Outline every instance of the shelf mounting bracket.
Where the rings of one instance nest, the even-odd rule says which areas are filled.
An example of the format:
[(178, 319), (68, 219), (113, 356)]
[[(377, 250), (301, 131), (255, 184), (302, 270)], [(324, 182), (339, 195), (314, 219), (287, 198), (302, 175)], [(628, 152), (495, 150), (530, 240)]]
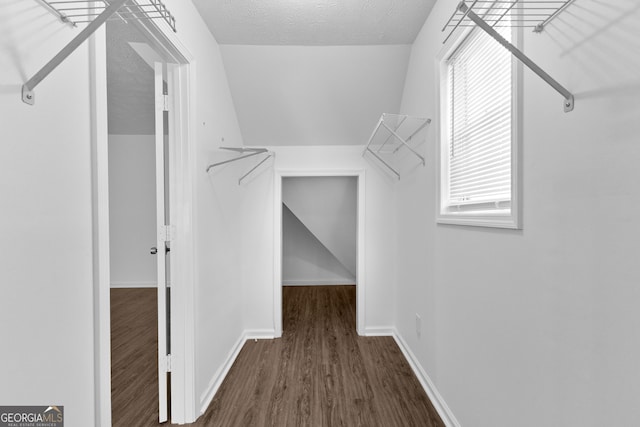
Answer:
[[(206, 168), (206, 172), (209, 173), (211, 169), (229, 163), (255, 156), (262, 154), (267, 154), (264, 158), (255, 165), (238, 180), (238, 185), (241, 185), (243, 181), (247, 177), (270, 158), (275, 156), (275, 153), (265, 148), (237, 147), (220, 147), (220, 149), (237, 152), (241, 155), (240, 156), (226, 160), (211, 164)], [(250, 154), (243, 154), (248, 153)]]
[(35, 87), (55, 69), (88, 38), (105, 22), (115, 14), (128, 0), (113, 0), (106, 8), (73, 39), (52, 59), (30, 79), (22, 86), (22, 99), (26, 104), (35, 105), (35, 95), (34, 91)]
[(569, 112), (573, 111), (574, 107), (574, 96), (564, 87), (522, 52), (503, 37), (490, 25), (480, 17), (463, 1), (458, 6), (458, 10), (464, 14), (464, 16), (472, 21), (479, 27), (498, 42), (509, 51), (526, 66), (540, 77), (551, 86), (565, 98), (563, 103), (564, 111)]
[[(397, 169), (380, 155), (385, 154), (392, 155), (397, 153), (401, 148), (406, 147), (412, 154), (418, 158), (423, 166), (426, 164), (425, 158), (412, 147), (409, 144), (419, 132), (431, 123), (431, 119), (404, 115), (383, 113), (378, 121), (363, 151), (362, 155), (364, 156), (368, 153), (376, 159), (400, 181), (401, 176)], [(380, 129), (385, 129), (389, 136), (379, 135)], [(394, 143), (390, 150), (383, 151), (384, 148)], [(381, 144), (377, 140), (381, 140), (380, 136), (384, 139)], [(403, 133), (399, 132), (401, 127), (403, 127)], [(392, 123), (386, 123), (387, 120)]]

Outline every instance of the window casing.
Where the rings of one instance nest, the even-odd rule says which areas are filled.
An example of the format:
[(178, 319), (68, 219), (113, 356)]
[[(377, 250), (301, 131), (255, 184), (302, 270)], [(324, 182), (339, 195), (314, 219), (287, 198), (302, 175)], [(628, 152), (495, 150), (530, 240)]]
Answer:
[[(508, 228), (521, 228), (520, 213), (519, 145), (520, 113), (520, 81), (521, 67), (517, 60), (503, 47), (480, 29), (474, 29), (445, 47), (438, 59), (440, 108), (439, 187), (437, 220), (441, 223)], [(505, 27), (498, 30), (504, 37), (517, 45), (518, 29)]]

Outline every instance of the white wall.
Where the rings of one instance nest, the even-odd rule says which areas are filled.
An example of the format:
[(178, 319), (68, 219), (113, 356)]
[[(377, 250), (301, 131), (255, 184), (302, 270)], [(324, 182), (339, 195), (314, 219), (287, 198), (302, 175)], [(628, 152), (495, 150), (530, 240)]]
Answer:
[(342, 264), (354, 277), (356, 273), (357, 237), (357, 179), (353, 177), (288, 177), (283, 179), (282, 186), (282, 201), (292, 212)]
[[(366, 187), (365, 192), (365, 242), (364, 246), (365, 270), (362, 275), (364, 281), (366, 306), (365, 317), (365, 329), (373, 331), (379, 328), (389, 330), (393, 325), (393, 318), (395, 271), (395, 225), (394, 192), (396, 181), (361, 156), (363, 147), (325, 146), (321, 147), (270, 147), (276, 154), (274, 168), (281, 171), (292, 170), (307, 173), (314, 171), (330, 171), (365, 170)], [(274, 253), (275, 239), (280, 237), (274, 235), (274, 184), (272, 168), (264, 168), (243, 186), (246, 191), (243, 204), (243, 277), (245, 297), (245, 325), (250, 330), (274, 332), (274, 316), (282, 315), (273, 311), (274, 286), (279, 286), (274, 280)]]
[(111, 287), (155, 287), (157, 282), (156, 256), (150, 254), (150, 248), (156, 245), (156, 199), (155, 176), (155, 135), (109, 135), (109, 165), (110, 171), (109, 182)]
[(233, 351), (244, 331), (243, 316), (242, 271), (238, 267), (241, 263), (240, 215), (240, 200), (236, 174), (233, 169), (242, 170), (241, 164), (222, 169), (229, 174), (215, 178), (217, 171), (210, 174), (205, 173), (207, 166), (222, 156), (217, 148), (221, 146), (242, 146), (242, 139), (218, 44), (208, 30), (191, 1), (166, 0), (167, 6), (177, 18), (179, 39), (194, 57), (195, 81), (191, 82), (195, 105), (192, 124), (189, 130), (194, 139), (195, 146), (193, 153), (195, 164), (194, 191), (193, 195), (194, 211), (195, 263), (196, 343), (195, 366), (196, 386), (195, 395), (197, 410), (202, 410), (206, 404), (225, 367), (225, 363)]
[[(576, 95), (575, 112), (562, 113), (562, 97), (529, 70), (524, 71), (524, 228), (518, 231), (435, 225), (435, 127), (430, 128), (427, 146), (427, 166), (401, 180), (398, 196), (398, 280), (396, 322), (399, 330), (463, 426), (562, 426), (637, 425), (637, 398), (640, 394), (640, 342), (634, 338), (640, 328), (640, 269), (637, 263), (640, 208), (638, 159), (640, 155), (640, 79), (639, 75), (640, 9), (633, 1), (619, 0), (606, 5), (590, 1), (572, 6), (541, 35), (525, 32), (524, 51)], [(440, 29), (455, 8), (457, 0), (439, 0), (414, 45), (403, 100), (403, 113), (436, 117), (434, 58), (443, 46)], [(415, 333), (415, 313), (422, 315), (423, 331), (420, 340)]]
[(315, 285), (342, 285), (355, 283), (355, 276), (344, 267), (340, 262), (296, 216), (295, 216), (283, 202), (282, 209), (282, 284), (286, 286)]
[[(66, 424), (71, 427), (94, 424), (94, 365), (91, 160), (89, 45), (84, 44), (36, 89), (36, 104), (33, 108), (21, 102), (20, 86), (61, 49), (79, 31), (62, 24), (42, 6), (34, 2), (9, 2), (0, 8), (0, 115), (3, 138), (0, 147), (0, 193), (3, 199), (0, 215), (3, 225), (3, 238), (0, 248), (5, 285), (0, 292), (0, 341), (5, 343), (0, 370), (3, 385), (0, 389), (0, 401), (4, 404), (59, 404), (65, 406)], [(222, 366), (243, 330), (240, 273), (236, 271), (231, 278), (217, 267), (220, 253), (234, 243), (223, 234), (216, 235), (220, 217), (209, 178), (204, 170), (214, 148), (225, 138), (225, 145), (240, 145), (242, 141), (217, 44), (190, 1), (167, 0), (166, 4), (178, 19), (178, 39), (195, 58), (193, 120), (190, 130), (197, 167), (194, 198), (197, 202), (194, 214), (196, 249), (197, 350), (196, 355), (197, 397), (206, 391), (209, 381)]]
[(73, 427), (92, 424), (94, 411), (92, 250), (90, 107), (88, 61), (88, 47), (85, 43), (36, 89), (36, 105), (32, 107), (21, 102), (21, 86), (71, 39), (75, 32), (61, 23), (38, 4), (30, 2), (3, 2), (0, 8), (0, 125), (2, 136), (0, 146), (0, 214), (2, 233), (0, 252), (3, 276), (0, 292), (0, 340), (2, 344), (0, 402), (4, 405), (65, 405), (66, 425)]
[(246, 145), (357, 145), (366, 143), (372, 129), (383, 112), (395, 112), (399, 108), (407, 67), (410, 49), (408, 45), (361, 46), (257, 46), (221, 45), (222, 53)]

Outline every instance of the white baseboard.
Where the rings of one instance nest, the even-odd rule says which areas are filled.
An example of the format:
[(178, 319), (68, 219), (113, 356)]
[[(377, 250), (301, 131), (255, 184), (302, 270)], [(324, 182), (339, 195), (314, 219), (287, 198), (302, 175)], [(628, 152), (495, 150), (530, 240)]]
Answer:
[(282, 286), (333, 286), (346, 285), (351, 286), (356, 284), (351, 280), (346, 279), (342, 280), (283, 280)]
[(225, 361), (221, 367), (214, 375), (210, 381), (206, 391), (201, 395), (200, 402), (200, 416), (204, 413), (210, 404), (241, 350), (247, 340), (252, 339), (273, 339), (275, 336), (275, 331), (272, 329), (266, 329), (264, 330), (245, 330), (241, 335), (234, 345)]
[(394, 328), (392, 327), (366, 327), (364, 331), (364, 335), (362, 335), (368, 337), (383, 336), (394, 336), (396, 333)]
[(257, 339), (275, 339), (275, 331), (272, 329), (265, 329), (263, 330), (245, 330), (244, 335), (244, 340)]
[(204, 413), (213, 399), (216, 393), (220, 387), (223, 381), (237, 357), (243, 346), (246, 340), (244, 333), (243, 333), (234, 345), (222, 366), (218, 369), (210, 381), (208, 386), (204, 393), (201, 394), (200, 401), (200, 416)]
[(157, 286), (156, 282), (111, 282), (110, 287), (113, 288), (156, 288)]
[(460, 427), (460, 423), (459, 423), (427, 374), (405, 341), (396, 329), (394, 327), (393, 337), (404, 355), (421, 384), (442, 420), (447, 427)]

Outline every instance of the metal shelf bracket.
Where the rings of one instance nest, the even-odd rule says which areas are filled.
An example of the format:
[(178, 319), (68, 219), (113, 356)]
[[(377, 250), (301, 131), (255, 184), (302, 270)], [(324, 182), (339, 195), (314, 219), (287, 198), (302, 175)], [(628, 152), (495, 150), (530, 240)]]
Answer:
[[(400, 180), (400, 173), (388, 162), (382, 158), (381, 154), (396, 154), (401, 148), (405, 147), (414, 155), (418, 158), (423, 166), (426, 164), (425, 158), (420, 154), (409, 144), (419, 133), (423, 129), (431, 123), (431, 119), (410, 116), (385, 113), (381, 116), (370, 137), (362, 155), (369, 154), (379, 161), (385, 167), (395, 175), (398, 180)], [(380, 130), (385, 129), (388, 134), (385, 139)]]
[(537, 33), (543, 32), (546, 26), (575, 1), (576, 0), (568, 0), (559, 8), (552, 14), (546, 18), (546, 19), (535, 26), (533, 31)]
[[(542, 31), (546, 25), (575, 0), (553, 0), (541, 1), (531, 0), (524, 2), (517, 0), (506, 0), (484, 1), (474, 0), (470, 7), (462, 0), (442, 31), (449, 27), (454, 27), (445, 40), (445, 43), (456, 29), (468, 25), (464, 23), (466, 19), (471, 21), (504, 47), (514, 56), (564, 97), (563, 108), (566, 113), (574, 110), (574, 97), (572, 93), (552, 77), (521, 51), (498, 33), (494, 27), (509, 26), (508, 22), (502, 18), (508, 13), (513, 12), (517, 18), (512, 26), (533, 27), (536, 32)], [(540, 16), (541, 11), (545, 11), (547, 17), (544, 21), (532, 26), (528, 24), (528, 16)], [(497, 16), (491, 23), (479, 16), (473, 8), (477, 5), (483, 15), (490, 17)], [(546, 6), (553, 3), (557, 7)], [(489, 6), (483, 5), (489, 2)], [(534, 6), (538, 4), (543, 6)]]
[[(207, 167), (206, 171), (208, 174), (211, 169), (219, 166), (251, 157), (262, 154), (266, 154), (266, 156), (247, 172), (238, 180), (238, 185), (241, 185), (243, 180), (245, 179), (260, 166), (270, 158), (275, 156), (275, 153), (264, 148), (235, 147), (219, 147), (224, 150), (234, 151), (243, 155), (230, 159), (211, 164)], [(242, 154), (247, 153), (249, 154)]]
[[(145, 0), (149, 3), (139, 3), (133, 0), (99, 0), (104, 6), (89, 6), (89, 2), (80, 0), (52, 1), (41, 0), (47, 7), (57, 13), (62, 22), (75, 26), (79, 23), (89, 23), (86, 27), (78, 34), (56, 55), (30, 79), (22, 87), (22, 101), (30, 105), (35, 105), (35, 87), (53, 71), (103, 24), (117, 15), (118, 19), (131, 19), (135, 20), (144, 19), (164, 19), (175, 32), (175, 19), (160, 0)], [(81, 2), (84, 6), (78, 6)]]

